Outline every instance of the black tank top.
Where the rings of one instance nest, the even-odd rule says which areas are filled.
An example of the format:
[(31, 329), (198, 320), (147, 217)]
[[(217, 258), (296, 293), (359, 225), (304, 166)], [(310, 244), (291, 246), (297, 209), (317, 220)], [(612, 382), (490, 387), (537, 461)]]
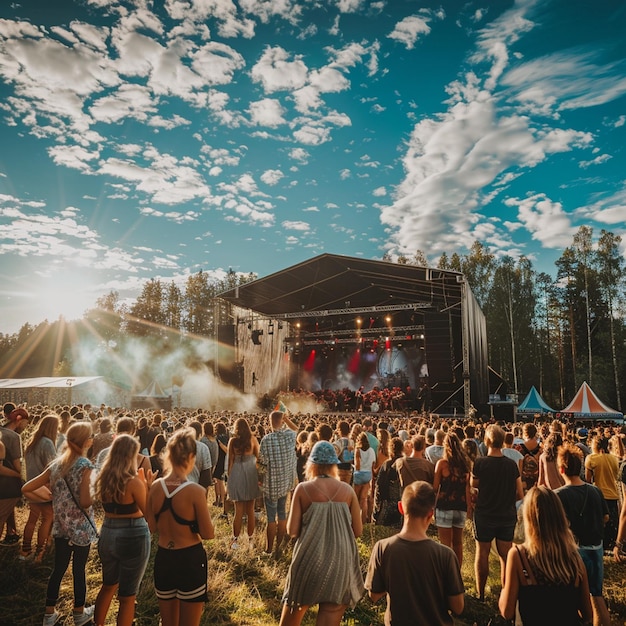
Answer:
[(105, 512), (106, 513), (118, 515), (130, 515), (135, 513), (139, 510), (138, 506), (136, 502), (125, 504), (114, 502), (103, 502), (102, 505)]

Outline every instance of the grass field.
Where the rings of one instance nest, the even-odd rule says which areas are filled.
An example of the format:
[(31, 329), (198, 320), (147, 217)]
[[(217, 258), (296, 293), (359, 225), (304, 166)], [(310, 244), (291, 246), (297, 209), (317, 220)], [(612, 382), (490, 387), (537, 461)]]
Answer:
[[(291, 555), (289, 547), (280, 558), (264, 554), (264, 523), (260, 523), (252, 541), (233, 552), (229, 547), (231, 529), (226, 520), (218, 519), (219, 509), (211, 508), (216, 528), (216, 538), (205, 543), (209, 559), (209, 599), (202, 618), (202, 625), (266, 626), (277, 625), (281, 608), (280, 602)], [(32, 626), (41, 624), (47, 581), (52, 565), (52, 558), (49, 553), (42, 564), (18, 560), (18, 548), (2, 547), (0, 551), (0, 625), (5, 626)], [(476, 624), (482, 626), (495, 614), (500, 587), (497, 560), (493, 557), (485, 604), (475, 599), (473, 568), (474, 542), (466, 532), (465, 556), (462, 572), (466, 590), (466, 610), (456, 622), (459, 626)], [(605, 558), (605, 595), (615, 624), (626, 625), (626, 566)], [(152, 584), (153, 553), (137, 601), (136, 626), (159, 626), (158, 606)], [(383, 625), (384, 600), (374, 606), (366, 597), (353, 609), (346, 612), (343, 625)], [(388, 536), (392, 530), (367, 524), (358, 542), (364, 572), (373, 546), (378, 539)], [(88, 581), (87, 605), (94, 603), (102, 580), (95, 546), (91, 552), (87, 573)], [(64, 579), (58, 609), (65, 616), (71, 615), (72, 605), (71, 576), (69, 572)], [(114, 602), (106, 624), (115, 625), (116, 606)], [(26, 512), (25, 508), (18, 510), (18, 527), (22, 529)], [(315, 612), (311, 610), (302, 624), (310, 625), (315, 623)], [(73, 624), (70, 616), (61, 623)]]

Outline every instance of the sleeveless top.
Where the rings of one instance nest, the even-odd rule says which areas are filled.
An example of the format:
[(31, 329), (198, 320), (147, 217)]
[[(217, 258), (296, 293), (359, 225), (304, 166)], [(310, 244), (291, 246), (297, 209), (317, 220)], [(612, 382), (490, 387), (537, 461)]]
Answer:
[(467, 511), (466, 491), (467, 479), (467, 473), (460, 476), (452, 472), (447, 476), (442, 476), (436, 506), (439, 510), (448, 510)]
[[(531, 570), (538, 584), (520, 584), (518, 595), (519, 610), (523, 625), (532, 626), (553, 626), (557, 624), (561, 626), (578, 626), (582, 623), (577, 610), (579, 603), (579, 592), (574, 582), (558, 585), (549, 584), (539, 580), (535, 572)], [(520, 558), (525, 579), (528, 583), (531, 577), (529, 571), (531, 567), (524, 550), (516, 545)]]
[[(337, 501), (333, 499), (341, 488), (341, 482), (332, 498), (325, 494), (327, 501), (312, 502), (302, 516), (302, 528), (293, 550), (292, 560), (288, 573), (282, 601), (290, 607), (323, 603), (345, 604), (354, 607), (363, 595), (364, 587), (356, 541), (352, 529), (352, 519), (348, 504), (344, 501)], [(302, 486), (306, 494), (310, 488), (320, 488), (306, 481)]]
[(172, 503), (172, 498), (183, 489), (192, 483), (188, 481), (183, 482), (170, 493), (164, 480), (161, 478), (160, 483), (165, 494), (165, 498), (160, 510), (154, 515), (157, 522), (162, 512), (168, 510), (170, 511), (174, 519), (179, 525), (188, 526), (193, 533), (199, 533), (199, 526), (197, 520), (187, 520), (178, 515), (174, 509)]
[(131, 515), (135, 513), (139, 510), (137, 503), (135, 502), (124, 504), (116, 502), (103, 502), (102, 504), (104, 512), (106, 513), (118, 515)]

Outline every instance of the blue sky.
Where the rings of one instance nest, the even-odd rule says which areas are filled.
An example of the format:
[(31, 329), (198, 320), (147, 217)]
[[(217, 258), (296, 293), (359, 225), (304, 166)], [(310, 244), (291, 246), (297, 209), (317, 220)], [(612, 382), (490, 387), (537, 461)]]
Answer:
[(78, 317), (101, 295), (117, 289), (122, 298), (134, 298), (148, 278), (180, 281), (201, 269), (220, 275), (230, 268), (263, 276), (326, 251), (372, 259), (423, 250), (434, 263), (443, 251), (464, 253), (476, 238), (498, 255), (528, 255), (539, 270), (554, 273), (553, 263), (581, 224), (626, 234), (626, 5), (620, 0), (545, 0), (445, 2), (338, 0), (161, 0), (56, 0), (52, 2), (3, 2), (0, 11), (0, 332), (15, 332), (24, 323)]

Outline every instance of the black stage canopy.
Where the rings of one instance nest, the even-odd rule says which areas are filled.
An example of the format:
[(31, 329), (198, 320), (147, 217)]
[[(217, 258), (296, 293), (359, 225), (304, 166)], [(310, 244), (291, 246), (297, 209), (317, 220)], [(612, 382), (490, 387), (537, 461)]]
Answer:
[[(400, 342), (422, 341), (420, 349), (427, 354), (428, 381), (436, 395), (433, 408), (439, 403), (445, 411), (451, 407), (469, 410), (469, 389), (471, 385), (471, 402), (476, 405), (487, 403), (487, 347), (484, 317), (462, 274), (451, 271), (329, 254), (324, 254), (222, 293), (220, 297), (234, 306), (250, 310), (269, 319), (285, 321), (291, 325), (290, 341), (306, 344), (371, 340), (378, 344), (378, 340)], [(464, 391), (464, 381), (471, 382)]]
[(458, 304), (461, 299), (462, 274), (456, 272), (329, 254), (324, 254), (223, 293), (220, 296), (235, 305), (250, 309), (277, 319), (293, 313), (335, 311), (340, 309), (422, 304), (441, 309)]

